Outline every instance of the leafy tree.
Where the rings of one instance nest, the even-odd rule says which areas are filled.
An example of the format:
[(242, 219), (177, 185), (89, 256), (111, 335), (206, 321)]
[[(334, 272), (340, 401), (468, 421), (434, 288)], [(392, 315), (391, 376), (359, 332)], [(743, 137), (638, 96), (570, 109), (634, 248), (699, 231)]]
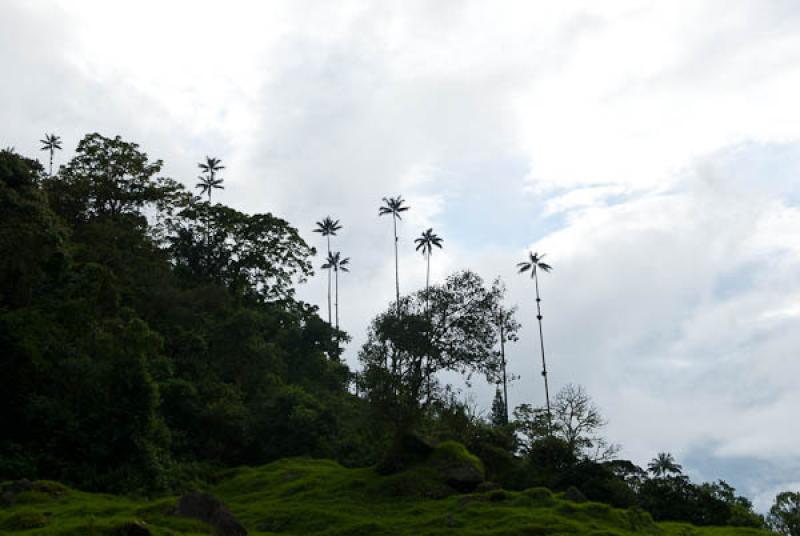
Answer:
[(506, 407), (504, 398), (498, 386), (496, 390), (495, 396), (492, 403), (491, 410), (491, 421), (494, 426), (504, 426), (508, 424), (508, 413)]
[[(404, 298), (400, 303), (374, 319), (359, 357), (363, 367), (363, 380), (367, 396), (375, 409), (401, 432), (411, 431), (419, 421), (425, 405), (429, 405), (432, 400), (426, 400), (426, 374), (434, 375), (442, 370), (461, 373), (469, 379), (473, 373), (490, 374), (498, 369), (497, 357), (493, 350), (497, 338), (491, 322), (491, 315), (496, 306), (497, 295), (484, 285), (483, 280), (474, 272), (464, 271), (449, 276), (443, 284), (432, 286), (428, 293), (416, 293)], [(430, 300), (428, 309), (425, 304), (428, 296)], [(432, 398), (436, 395), (429, 391)]]
[[(313, 272), (309, 258), (316, 252), (300, 236), (296, 229), (287, 222), (270, 214), (246, 215), (224, 205), (186, 207), (170, 224), (169, 246), (178, 272), (196, 280), (210, 280), (224, 284), (235, 293), (267, 301), (284, 301), (294, 297), (294, 285), (305, 281)], [(202, 220), (210, 221), (212, 225), (207, 247), (203, 239)]]
[(140, 151), (137, 144), (123, 141), (120, 137), (108, 138), (96, 133), (87, 135), (80, 141), (73, 159), (61, 168), (60, 177), (47, 181), (46, 186), (52, 207), (69, 225), (76, 225), (97, 218), (119, 219), (125, 217), (143, 217), (144, 206), (153, 206), (159, 210), (166, 210), (182, 198), (183, 187), (174, 180), (157, 176), (163, 165), (161, 160), (150, 161), (146, 153)]
[(335, 326), (338, 331), (339, 328), (339, 302), (338, 279), (338, 275), (339, 271), (345, 272), (349, 272), (348, 268), (350, 259), (349, 257), (342, 258), (339, 252), (332, 252), (328, 254), (327, 262), (321, 268), (335, 272), (335, 301), (336, 321)]
[[(0, 157), (0, 408), (0, 480), (25, 477), (58, 479), (89, 490), (144, 491), (183, 488), (187, 478), (201, 478), (205, 464), (252, 464), (269, 462), (273, 456), (300, 454), (346, 456), (349, 463), (374, 459), (375, 447), (361, 448), (341, 435), (360, 426), (342, 421), (363, 416), (367, 403), (348, 394), (349, 370), (337, 359), (330, 359), (346, 336), (319, 318), (315, 308), (294, 299), (294, 286), (311, 274), (310, 257), (314, 252), (288, 223), (271, 215), (246, 215), (218, 204), (189, 204), (189, 194), (175, 182), (158, 177), (159, 162), (153, 162), (133, 144), (90, 134), (57, 177), (45, 178), (40, 164), (4, 150)], [(213, 217), (214, 228), (206, 244), (203, 220)], [(371, 434), (362, 436), (380, 445)]]
[(53, 159), (55, 150), (61, 150), (61, 138), (54, 134), (46, 134), (44, 138), (40, 141), (43, 145), (40, 150), (45, 151), (49, 151), (49, 176), (53, 176)]
[(599, 432), (607, 423), (583, 387), (568, 384), (556, 394), (549, 418), (546, 408), (534, 408), (526, 404), (518, 406), (514, 412), (515, 424), (523, 437), (523, 450), (530, 450), (533, 444), (551, 434), (565, 443), (576, 459), (598, 461), (610, 460), (619, 449), (616, 445), (609, 445)]
[(399, 309), (400, 303), (399, 278), (398, 243), (397, 228), (397, 220), (401, 219), (401, 213), (410, 209), (406, 206), (403, 206), (404, 200), (399, 196), (392, 198), (382, 198), (385, 204), (379, 208), (379, 216), (386, 215), (391, 215), (393, 220), (394, 240), (395, 257), (396, 279), (396, 302)]
[[(327, 239), (327, 256), (329, 257), (331, 253), (330, 240), (330, 236), (336, 236), (336, 234), (342, 227), (339, 222), (339, 220), (333, 220), (330, 216), (326, 216), (323, 220), (316, 222), (317, 227), (313, 231), (319, 233)], [(332, 324), (331, 296), (331, 272), (328, 270), (328, 292), (327, 296), (328, 314), (328, 320), (329, 324)]]
[(546, 404), (548, 419), (552, 426), (552, 421), (549, 392), (547, 372), (544, 348), (542, 326), (542, 317), (540, 305), (541, 301), (539, 292), (538, 277), (538, 271), (549, 272), (553, 268), (548, 264), (541, 261), (545, 255), (540, 255), (537, 253), (529, 252), (529, 260), (518, 263), (518, 273), (530, 272), (532, 280), (534, 280), (536, 292), (537, 317), (539, 328), (540, 342), (542, 361), (542, 376), (544, 381), (546, 400)]
[(767, 520), (771, 529), (785, 536), (796, 536), (800, 535), (800, 492), (794, 492), (786, 491), (780, 493), (776, 496), (775, 501), (769, 511)]
[(41, 172), (41, 165), (33, 160), (23, 158), (10, 151), (1, 151), (0, 156), (0, 308), (3, 304), (21, 306), (30, 302), (34, 291), (48, 273), (55, 273), (64, 266), (66, 231), (50, 209), (46, 198), (37, 186), (37, 174)]
[(671, 474), (678, 475), (682, 475), (682, 466), (676, 462), (672, 454), (661, 452), (648, 464), (648, 471), (656, 477), (664, 477)]

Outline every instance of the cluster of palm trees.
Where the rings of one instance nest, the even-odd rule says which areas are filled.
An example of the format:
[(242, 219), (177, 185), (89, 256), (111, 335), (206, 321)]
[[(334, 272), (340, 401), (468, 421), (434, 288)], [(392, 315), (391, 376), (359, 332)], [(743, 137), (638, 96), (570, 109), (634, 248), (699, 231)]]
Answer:
[[(340, 221), (327, 216), (317, 223), (314, 231), (326, 238), (327, 248), (327, 256), (322, 268), (328, 271), (327, 307), (329, 323), (339, 329), (339, 302), (338, 279), (339, 272), (349, 272), (350, 258), (342, 256), (341, 252), (331, 250), (331, 237), (335, 237), (342, 228)], [(529, 273), (535, 287), (542, 367), (541, 373), (544, 383), (548, 421), (551, 422), (550, 398), (543, 337), (541, 305), (538, 277), (540, 272), (550, 272), (553, 268), (543, 261), (544, 255), (530, 251), (528, 259), (517, 264), (518, 273)], [(402, 216), (409, 208), (401, 196), (383, 198), (383, 204), (379, 208), (379, 216), (388, 215), (392, 217), (394, 242), (396, 305), (400, 314), (400, 299), (399, 266), (397, 225)], [(207, 195), (211, 205), (213, 190), (224, 189), (222, 178), (217, 175), (225, 168), (220, 159), (207, 156), (205, 161), (197, 164), (201, 171), (196, 188), (200, 190), (200, 196)], [(443, 240), (429, 228), (423, 232), (419, 238), (415, 239), (416, 249), (424, 256), (426, 264), (426, 300), (430, 285), (430, 263), (434, 248), (443, 248)], [(43, 137), (41, 151), (49, 151), (49, 173), (52, 177), (54, 152), (62, 149), (60, 136), (50, 133)], [(205, 234), (207, 244), (209, 239), (209, 217), (207, 214)], [(334, 289), (333, 309), (331, 292), (332, 282)], [(426, 310), (430, 304), (426, 301)], [(506, 394), (504, 403), (508, 403)]]
[(333, 252), (331, 249), (331, 237), (336, 235), (343, 228), (339, 220), (335, 220), (328, 215), (320, 221), (316, 222), (317, 227), (313, 231), (321, 234), (327, 241), (327, 253), (326, 262), (320, 267), (328, 271), (328, 290), (327, 294), (328, 316), (328, 320), (329, 324), (334, 325), (331, 317), (331, 279), (334, 278), (335, 290), (335, 326), (338, 331), (339, 327), (339, 302), (338, 279), (339, 272), (349, 272), (350, 257), (343, 257), (339, 251)]
[[(316, 232), (327, 238), (327, 258), (322, 268), (328, 270), (328, 321), (332, 326), (331, 301), (331, 277), (333, 272), (335, 291), (335, 327), (339, 329), (338, 286), (338, 272), (348, 272), (349, 257), (342, 257), (340, 251), (331, 251), (331, 239), (342, 227), (339, 221), (328, 216), (317, 223)], [(540, 272), (548, 273), (553, 267), (543, 261), (545, 255), (530, 251), (525, 261), (518, 263), (517, 267), (520, 274), (529, 273), (535, 287), (542, 368), (541, 373), (544, 383), (548, 423), (552, 428), (552, 421), (548, 379), (543, 336), (541, 304), (541, 298), (538, 281)], [(384, 198), (378, 212), (379, 216), (387, 215), (392, 217), (394, 244), (396, 306), (400, 315), (400, 300), (398, 236), (398, 221), (402, 221), (402, 213), (410, 210), (402, 196)], [(430, 262), (434, 248), (443, 248), (443, 239), (430, 228), (423, 232), (419, 238), (415, 239), (416, 250), (422, 253), (426, 262), (426, 300), (430, 286)], [(430, 304), (426, 301), (426, 311)], [(507, 392), (504, 397), (507, 405)]]

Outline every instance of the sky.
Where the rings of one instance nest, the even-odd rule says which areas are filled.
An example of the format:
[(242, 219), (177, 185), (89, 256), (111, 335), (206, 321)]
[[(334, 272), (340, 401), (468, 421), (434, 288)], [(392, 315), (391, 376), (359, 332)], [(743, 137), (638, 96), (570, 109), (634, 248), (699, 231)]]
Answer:
[[(541, 279), (544, 331), (552, 391), (568, 383), (584, 385), (609, 422), (604, 435), (623, 446), (621, 455), (643, 465), (658, 452), (671, 451), (694, 479), (729, 481), (764, 511), (779, 490), (800, 489), (800, 388), (800, 48), (800, 4), (792, 0), (488, 2), (273, 1), (269, 2), (6, 0), (0, 3), (0, 145), (46, 160), (37, 143), (47, 131), (62, 136), (65, 150), (56, 155), (56, 165), (66, 161), (82, 136), (91, 131), (136, 142), (152, 157), (165, 160), (164, 174), (194, 187), (200, 162), (207, 154), (223, 160), (225, 189), (217, 199), (245, 212), (271, 212), (288, 220), (320, 251), (325, 247), (313, 224), (328, 214), (344, 225), (333, 245), (353, 263), (340, 282), (342, 326), (354, 337), (345, 355), (353, 367), (370, 320), (394, 298), (392, 221), (377, 216), (382, 197), (402, 195), (410, 207), (399, 227), (401, 292), (424, 286), (425, 263), (412, 241), (429, 226), (444, 239), (444, 250), (434, 252), (431, 269), (434, 282), (459, 269), (472, 269), (489, 281), (499, 275), (508, 283), (508, 304), (519, 304), (520, 340), (509, 348), (511, 404), (543, 404), (533, 286), (514, 269), (529, 251), (543, 252), (554, 270)], [(322, 273), (299, 289), (299, 297), (324, 308), (327, 280)], [(462, 395), (487, 412), (495, 388), (478, 381)]]

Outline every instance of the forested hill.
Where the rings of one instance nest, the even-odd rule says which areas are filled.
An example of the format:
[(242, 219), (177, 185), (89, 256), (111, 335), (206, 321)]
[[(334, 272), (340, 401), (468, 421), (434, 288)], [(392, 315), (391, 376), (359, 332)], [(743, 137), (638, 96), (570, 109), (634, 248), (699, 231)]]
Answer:
[(311, 258), (315, 252), (288, 222), (269, 214), (250, 215), (193, 196), (174, 180), (160, 177), (161, 161), (150, 159), (136, 144), (91, 133), (80, 142), (74, 158), (50, 178), (39, 163), (6, 150), (0, 154), (0, 297), (0, 408), (0, 479), (47, 477), (89, 490), (120, 491), (173, 488), (208, 465), (258, 464), (288, 455), (308, 455), (369, 462), (351, 442), (360, 432), (343, 430), (342, 417), (359, 411), (358, 399), (348, 394), (349, 370), (336, 356), (342, 335), (320, 319), (313, 307), (294, 299), (294, 285), (312, 274)]
[[(617, 456), (619, 450), (601, 435), (605, 420), (581, 386), (567, 385), (543, 408), (523, 404), (510, 412), (499, 386), (506, 380), (503, 341), (512, 341), (520, 325), (503, 302), (505, 289), (499, 280), (489, 285), (468, 269), (406, 296), (400, 296), (373, 320), (359, 354), (360, 370), (355, 374), (339, 359), (348, 336), (295, 296), (295, 286), (313, 275), (313, 267), (345, 271), (348, 259), (330, 253), (325, 262), (290, 223), (272, 214), (245, 214), (213, 200), (222, 188), (221, 161), (209, 157), (200, 166), (199, 196), (161, 173), (162, 163), (120, 138), (89, 134), (79, 142), (73, 158), (53, 171), (11, 149), (0, 151), (0, 509), (0, 521), (16, 528), (54, 527), (52, 519), (85, 534), (86, 517), (127, 515), (168, 525), (178, 522), (150, 503), (83, 493), (106, 492), (135, 497), (166, 497), (166, 503), (195, 488), (216, 490), (256, 527), (268, 518), (301, 534), (315, 521), (290, 508), (287, 497), (308, 498), (308, 511), (360, 526), (363, 534), (384, 530), (396, 521), (415, 533), (429, 527), (489, 529), (476, 515), (524, 520), (517, 533), (544, 534), (572, 526), (564, 516), (581, 520), (574, 531), (611, 534), (642, 530), (662, 534), (661, 529), (624, 526), (631, 519), (599, 505), (575, 508), (546, 492), (524, 492), (537, 486), (633, 511), (639, 520), (643, 509), (656, 520), (760, 528), (767, 524), (790, 533), (800, 494), (781, 494), (767, 521), (727, 482), (692, 483), (669, 453), (658, 453), (646, 470)], [(436, 374), (443, 371), (474, 375), (499, 385), (490, 416), (479, 414)], [(406, 209), (400, 196), (386, 199), (380, 213), (395, 218)], [(430, 253), (442, 240), (429, 229), (418, 242)], [(248, 502), (245, 491), (225, 487), (226, 479), (250, 487), (261, 503)], [(323, 236), (335, 234), (339, 221), (327, 217), (317, 224)], [(376, 501), (370, 510), (348, 516), (343, 513), (365, 498)], [(540, 500), (553, 511), (533, 520), (530, 510)], [(533, 274), (548, 267), (533, 253), (527, 266)], [(43, 141), (52, 155), (60, 142), (53, 134)], [(287, 462), (280, 459), (299, 456), (330, 461)], [(475, 492), (479, 499), (457, 499), (451, 495)]]

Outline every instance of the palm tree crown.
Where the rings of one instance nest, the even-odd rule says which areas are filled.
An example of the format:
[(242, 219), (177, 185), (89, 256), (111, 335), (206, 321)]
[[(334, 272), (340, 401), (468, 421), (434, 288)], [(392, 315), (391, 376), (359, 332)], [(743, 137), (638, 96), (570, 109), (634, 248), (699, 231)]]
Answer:
[(333, 220), (330, 216), (326, 216), (323, 220), (316, 222), (317, 228), (313, 231), (321, 234), (321, 235), (326, 237), (331, 236), (336, 236), (337, 232), (342, 229), (342, 227), (339, 220)]
[(61, 150), (61, 138), (54, 134), (46, 134), (44, 138), (40, 141), (43, 145), (41, 148), (42, 151), (49, 151), (50, 155), (50, 174), (52, 177), (53, 156), (55, 150)]
[(648, 470), (656, 476), (658, 477), (665, 476), (671, 473), (674, 474), (681, 474), (683, 469), (681, 465), (676, 463), (672, 455), (671, 454), (661, 452), (648, 465)]
[(326, 263), (321, 266), (322, 269), (331, 269), (335, 272), (341, 271), (344, 272), (349, 272), (349, 269), (347, 267), (351, 258), (347, 257), (342, 258), (340, 252), (330, 252), (327, 258)]
[(531, 278), (535, 278), (537, 269), (539, 269), (545, 272), (550, 272), (553, 267), (541, 261), (545, 257), (545, 253), (540, 255), (537, 253), (529, 252), (529, 260), (517, 264), (518, 269), (518, 273), (524, 273), (530, 271), (531, 275)]
[(380, 207), (379, 211), (379, 215), (391, 215), (398, 219), (402, 219), (400, 213), (408, 210), (410, 208), (403, 205), (404, 201), (401, 196), (398, 196), (393, 198), (383, 198), (385, 205)]
[(204, 173), (209, 174), (212, 178), (216, 173), (216, 172), (226, 168), (221, 165), (221, 160), (217, 158), (214, 158), (206, 156), (206, 161), (203, 163), (199, 163), (198, 166), (202, 171)]
[(431, 255), (434, 246), (442, 248), (443, 239), (434, 233), (432, 228), (430, 228), (423, 232), (419, 238), (415, 239), (416, 247), (416, 251), (422, 250), (423, 255)]
[(44, 139), (40, 140), (43, 145), (41, 150), (46, 151), (61, 150), (61, 138), (54, 134), (46, 134)]

